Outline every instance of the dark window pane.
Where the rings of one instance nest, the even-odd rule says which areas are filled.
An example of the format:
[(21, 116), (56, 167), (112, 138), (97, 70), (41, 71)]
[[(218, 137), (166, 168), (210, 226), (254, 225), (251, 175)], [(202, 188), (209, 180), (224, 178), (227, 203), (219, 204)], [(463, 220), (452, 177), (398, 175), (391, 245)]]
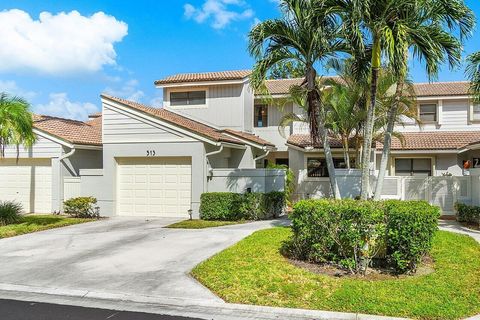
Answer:
[(173, 106), (196, 105), (202, 105), (206, 104), (206, 91), (192, 91), (190, 92), (174, 92), (170, 93), (170, 104)]
[(398, 176), (432, 176), (431, 163), (431, 158), (406, 158), (404, 159), (395, 159), (395, 174)]
[(437, 106), (434, 104), (423, 104), (419, 106), (420, 120), (430, 122), (438, 120), (437, 119), (437, 114), (436, 109), (437, 111)]
[(189, 97), (189, 105), (202, 105), (206, 104), (206, 91), (194, 91), (188, 93)]
[(278, 165), (282, 165), (289, 166), (289, 159), (287, 158), (281, 159), (283, 158), (278, 158), (275, 161), (277, 166)]
[(254, 126), (257, 127), (267, 127), (268, 125), (268, 107), (265, 105), (258, 105), (254, 107)]

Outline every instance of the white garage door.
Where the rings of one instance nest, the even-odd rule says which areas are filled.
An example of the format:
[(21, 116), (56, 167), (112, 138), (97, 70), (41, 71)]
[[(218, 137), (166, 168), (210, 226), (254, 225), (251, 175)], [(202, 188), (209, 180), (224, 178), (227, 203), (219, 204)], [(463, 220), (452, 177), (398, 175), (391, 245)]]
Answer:
[(26, 213), (51, 213), (52, 197), (52, 172), (50, 159), (20, 159), (18, 163), (13, 159), (0, 159), (0, 200), (14, 200), (21, 203)]
[(117, 160), (118, 166), (117, 170), (118, 174), (117, 183), (117, 214), (125, 216), (151, 216), (174, 217), (188, 217), (188, 211), (191, 206), (191, 158), (121, 158)]

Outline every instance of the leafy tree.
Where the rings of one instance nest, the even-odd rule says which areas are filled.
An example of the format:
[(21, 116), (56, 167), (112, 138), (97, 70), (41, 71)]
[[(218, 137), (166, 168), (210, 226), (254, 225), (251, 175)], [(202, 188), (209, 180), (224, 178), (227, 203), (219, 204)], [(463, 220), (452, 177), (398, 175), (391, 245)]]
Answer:
[(302, 65), (298, 63), (291, 61), (283, 61), (273, 66), (268, 76), (269, 79), (284, 79), (299, 78), (304, 77), (305, 71)]
[(281, 6), (283, 14), (281, 18), (263, 21), (255, 26), (249, 34), (249, 51), (256, 61), (251, 78), (252, 86), (257, 90), (266, 92), (264, 81), (269, 71), (280, 63), (291, 61), (303, 67), (305, 71), (303, 84), (296, 90), (303, 90), (306, 98), (307, 117), (309, 124), (311, 138), (314, 144), (322, 142), (334, 197), (338, 198), (339, 194), (331, 150), (325, 125), (325, 112), (321, 97), (321, 91), (318, 85), (316, 64), (334, 55), (339, 51), (344, 49), (344, 45), (339, 36), (339, 27), (337, 17), (324, 0), (281, 0)]
[(0, 93), (0, 157), (5, 157), (5, 148), (9, 145), (15, 145), (17, 149), (17, 161), (19, 156), (19, 146), (23, 145), (26, 147), (32, 146), (35, 141), (35, 136), (33, 132), (33, 122), (32, 115), (30, 111), (30, 104), (25, 100), (19, 97), (11, 96), (5, 93)]
[[(418, 0), (408, 4), (401, 10), (397, 11), (398, 21), (391, 24), (390, 47), (387, 53), (390, 57), (391, 67), (394, 71), (398, 80), (396, 88), (395, 98), (389, 108), (379, 173), (375, 189), (374, 198), (380, 200), (390, 152), (391, 140), (402, 98), (408, 70), (409, 49), (412, 49), (414, 59), (425, 61), (427, 75), (432, 79), (437, 76), (440, 65), (447, 62), (452, 69), (460, 64), (462, 48), (461, 40), (471, 32), (475, 22), (473, 12), (460, 0), (443, 1), (439, 0)], [(453, 33), (458, 29), (458, 37)]]
[(480, 51), (479, 51), (468, 56), (467, 61), (467, 66), (466, 73), (469, 78), (471, 82), (471, 92), (474, 96), (475, 101), (480, 104)]

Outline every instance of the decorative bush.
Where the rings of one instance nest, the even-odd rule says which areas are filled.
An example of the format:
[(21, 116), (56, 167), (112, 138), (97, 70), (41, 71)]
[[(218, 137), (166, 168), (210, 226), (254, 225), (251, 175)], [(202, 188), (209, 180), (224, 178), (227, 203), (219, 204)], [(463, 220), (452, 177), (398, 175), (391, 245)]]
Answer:
[(387, 257), (390, 263), (397, 271), (402, 272), (415, 271), (417, 266), (421, 259), (431, 248), (434, 235), (438, 228), (438, 219), (440, 216), (440, 208), (431, 205), (424, 201), (407, 201), (391, 200), (384, 203), (385, 212), (387, 219), (386, 233), (387, 251)]
[(285, 206), (285, 196), (284, 192), (256, 193), (249, 193), (241, 194), (235, 193), (221, 192), (219, 193), (206, 193), (202, 194), (200, 208), (200, 218), (206, 220), (225, 220), (229, 221), (242, 220), (260, 220), (278, 216), (282, 213)]
[(476, 206), (473, 206), (460, 203), (457, 202), (455, 205), (456, 213), (456, 220), (459, 222), (464, 222), (469, 223), (476, 224), (480, 225), (480, 207)]
[(283, 245), (283, 253), (296, 259), (319, 263), (333, 263), (349, 270), (353, 273), (364, 274), (373, 261), (389, 265), (397, 272), (402, 273), (415, 270), (418, 263), (431, 247), (431, 243), (434, 233), (437, 228), (437, 220), (440, 215), (438, 208), (431, 206), (427, 202), (404, 201), (389, 201), (383, 202), (344, 200), (303, 200), (296, 204), (291, 216), (293, 237)]
[(99, 218), (99, 213), (98, 209), (95, 205), (97, 204), (97, 199), (93, 197), (79, 197), (73, 198), (64, 201), (64, 209), (65, 213), (74, 217), (79, 218)]
[(223, 220), (228, 221), (241, 220), (240, 207), (242, 194), (223, 192), (214, 192), (212, 193), (205, 193), (201, 195), (200, 214), (201, 219), (208, 220)]
[(13, 201), (0, 201), (0, 225), (2, 226), (10, 224), (12, 224), (20, 222), (21, 218), (21, 214), (23, 210), (23, 208), (21, 204), (17, 202)]

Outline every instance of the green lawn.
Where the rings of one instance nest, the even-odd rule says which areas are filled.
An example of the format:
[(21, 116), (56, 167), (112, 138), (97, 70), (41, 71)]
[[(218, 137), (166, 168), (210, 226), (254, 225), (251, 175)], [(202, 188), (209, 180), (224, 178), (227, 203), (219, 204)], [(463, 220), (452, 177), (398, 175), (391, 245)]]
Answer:
[(170, 225), (165, 228), (191, 229), (200, 229), (216, 227), (231, 225), (240, 224), (246, 223), (246, 221), (210, 221), (204, 220), (195, 219), (191, 220), (186, 220), (176, 223)]
[(353, 312), (425, 319), (456, 319), (480, 313), (480, 245), (470, 237), (439, 231), (436, 236), (431, 254), (435, 260), (435, 272), (428, 275), (399, 279), (370, 281), (348, 278), (336, 278), (315, 274), (292, 265), (278, 252), (283, 241), (287, 239), (291, 233), (290, 229), (278, 227), (257, 232), (199, 265), (192, 272), (194, 277), (228, 302), (250, 304), (299, 308)]
[(93, 221), (93, 219), (85, 219), (73, 218), (55, 215), (29, 215), (23, 216), (20, 223), (3, 226), (0, 226), (0, 239), (44, 230), (82, 223), (86, 222)]

